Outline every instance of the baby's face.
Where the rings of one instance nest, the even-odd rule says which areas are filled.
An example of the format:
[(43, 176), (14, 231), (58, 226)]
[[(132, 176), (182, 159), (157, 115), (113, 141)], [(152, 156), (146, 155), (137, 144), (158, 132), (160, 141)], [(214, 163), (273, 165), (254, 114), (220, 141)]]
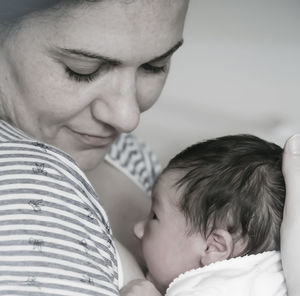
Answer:
[(206, 243), (202, 236), (198, 233), (189, 234), (189, 229), (185, 218), (183, 214), (179, 209), (177, 204), (182, 192), (175, 187), (174, 185), (181, 176), (180, 171), (167, 171), (159, 177), (153, 190), (152, 199), (152, 207), (149, 216), (144, 220), (135, 225), (134, 232), (141, 242), (142, 252), (148, 269), (147, 278), (154, 283), (161, 292), (165, 291), (174, 278), (186, 271), (199, 267), (201, 255), (206, 247)]

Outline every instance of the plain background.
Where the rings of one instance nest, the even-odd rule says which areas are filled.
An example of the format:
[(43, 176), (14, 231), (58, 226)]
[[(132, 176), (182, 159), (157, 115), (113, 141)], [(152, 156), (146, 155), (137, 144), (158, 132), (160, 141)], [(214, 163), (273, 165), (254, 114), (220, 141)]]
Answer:
[(184, 46), (173, 56), (170, 74), (160, 99), (153, 108), (142, 115), (140, 126), (135, 133), (154, 150), (163, 165), (175, 154), (188, 145), (209, 138), (228, 134), (251, 133), (283, 146), (286, 139), (294, 133), (300, 133), (300, 0), (191, 0), (184, 35)]

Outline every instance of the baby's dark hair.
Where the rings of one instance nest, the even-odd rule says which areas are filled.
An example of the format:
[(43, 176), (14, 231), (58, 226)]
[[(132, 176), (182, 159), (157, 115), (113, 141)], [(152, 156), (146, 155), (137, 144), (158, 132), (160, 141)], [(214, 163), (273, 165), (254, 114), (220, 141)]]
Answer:
[(249, 254), (255, 254), (270, 250), (280, 250), (280, 227), (282, 219), (285, 196), (285, 184), (281, 169), (282, 161), (282, 149), (277, 145), (251, 135), (234, 135), (213, 139), (196, 144), (186, 149), (174, 157), (163, 172), (170, 170), (182, 170), (184, 176), (177, 182), (176, 186), (183, 188), (183, 195), (179, 202), (179, 207), (183, 212), (193, 232), (199, 232), (206, 236), (213, 230), (220, 227), (227, 230), (234, 238), (246, 240), (246, 246), (242, 255)]

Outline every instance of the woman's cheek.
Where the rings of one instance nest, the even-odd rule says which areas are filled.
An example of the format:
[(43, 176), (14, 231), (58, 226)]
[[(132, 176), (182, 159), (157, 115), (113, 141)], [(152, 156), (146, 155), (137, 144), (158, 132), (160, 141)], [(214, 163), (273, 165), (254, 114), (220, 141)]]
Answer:
[(151, 108), (155, 103), (158, 99), (161, 93), (166, 81), (168, 73), (164, 73), (160, 74), (152, 74), (154, 77), (146, 79), (141, 80), (137, 92), (138, 100), (139, 108), (140, 106), (140, 111), (143, 112)]

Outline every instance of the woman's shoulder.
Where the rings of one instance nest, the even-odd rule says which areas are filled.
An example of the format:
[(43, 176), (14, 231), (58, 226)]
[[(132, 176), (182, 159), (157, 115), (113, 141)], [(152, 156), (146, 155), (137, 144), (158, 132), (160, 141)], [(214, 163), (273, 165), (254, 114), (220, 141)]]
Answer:
[(121, 134), (119, 138), (115, 142), (112, 146), (109, 152), (106, 156), (106, 160), (113, 165), (119, 169), (130, 178), (141, 188), (147, 192), (150, 193), (154, 182), (161, 170), (161, 167), (159, 163), (155, 154), (151, 151), (148, 146), (132, 134)]
[(55, 147), (39, 141), (27, 135), (22, 131), (2, 120), (0, 120), (0, 150), (2, 158), (12, 157), (13, 158), (23, 157), (24, 160), (27, 159), (38, 162), (41, 161), (48, 161), (50, 165), (54, 166), (55, 163), (58, 167), (64, 168), (66, 172), (72, 169), (78, 174), (83, 175), (81, 171), (78, 167), (75, 162), (70, 156), (59, 149)]
[(32, 140), (34, 139), (28, 136), (22, 131), (11, 125), (5, 121), (0, 119), (0, 143), (7, 142), (15, 141), (20, 140)]
[(9, 174), (11, 178), (21, 181), (22, 179), (31, 180), (31, 187), (35, 187), (40, 179), (46, 184), (49, 192), (55, 191), (61, 184), (68, 189), (63, 190), (65, 193), (72, 192), (74, 201), (77, 198), (80, 204), (84, 206), (92, 209), (97, 212), (100, 220), (108, 220), (105, 213), (98, 203), (98, 196), (86, 176), (71, 157), (56, 147), (46, 144), (28, 136), (22, 131), (12, 126), (6, 122), (0, 119), (0, 164), (2, 175)]

